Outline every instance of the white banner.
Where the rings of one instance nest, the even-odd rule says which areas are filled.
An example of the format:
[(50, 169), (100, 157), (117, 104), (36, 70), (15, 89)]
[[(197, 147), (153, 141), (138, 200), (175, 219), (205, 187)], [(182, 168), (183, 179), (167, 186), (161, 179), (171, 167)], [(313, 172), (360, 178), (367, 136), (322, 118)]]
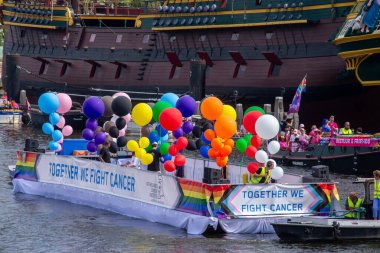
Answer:
[(160, 174), (162, 173), (144, 171), (133, 168), (122, 167), (117, 165), (95, 161), (54, 155), (40, 155), (36, 165), (36, 169), (38, 181), (48, 183), (59, 184), (110, 194), (124, 198), (132, 199), (173, 209), (175, 208), (180, 197), (180, 191), (178, 187), (177, 180), (173, 177)]

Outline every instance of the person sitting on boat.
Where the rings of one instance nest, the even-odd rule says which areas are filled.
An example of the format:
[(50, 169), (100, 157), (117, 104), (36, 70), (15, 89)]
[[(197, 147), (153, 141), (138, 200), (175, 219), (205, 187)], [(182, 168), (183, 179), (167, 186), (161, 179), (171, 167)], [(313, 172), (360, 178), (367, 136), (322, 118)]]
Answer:
[(331, 136), (336, 136), (338, 133), (339, 129), (337, 123), (333, 120), (335, 120), (335, 117), (334, 116), (330, 116), (330, 118), (327, 124), (329, 127), (331, 132)]
[(345, 122), (344, 127), (345, 128), (341, 128), (339, 132), (340, 135), (352, 135), (353, 133), (351, 129), (350, 128), (350, 122)]
[(374, 185), (373, 208), (373, 219), (375, 220), (379, 220), (380, 218), (380, 170), (376, 170), (373, 172), (374, 178)]
[(273, 161), (268, 161), (265, 167), (264, 166), (260, 168), (253, 174), (251, 174), (251, 178), (249, 182), (251, 184), (268, 184), (270, 180), (270, 169), (271, 171), (274, 167), (274, 165)]
[(132, 156), (131, 160), (126, 162), (123, 166), (129, 167), (136, 168), (140, 169), (141, 163), (140, 159), (135, 156), (135, 152), (132, 152)]
[(109, 150), (110, 144), (110, 143), (107, 139), (103, 145), (102, 149), (100, 151), (99, 156), (99, 160), (102, 161), (100, 162), (111, 163), (111, 155)]
[(362, 27), (361, 32), (364, 33), (369, 33), (372, 29), (373, 31), (378, 22), (380, 13), (380, 0), (369, 0), (367, 4), (364, 8), (363, 11), (365, 12), (362, 21)]
[(351, 192), (348, 197), (345, 204), (345, 210), (349, 211), (353, 210), (355, 211), (349, 212), (346, 215), (345, 213), (345, 218), (349, 218), (356, 219), (360, 218), (360, 213), (356, 210), (359, 209), (362, 205), (362, 198), (358, 198), (355, 192)]

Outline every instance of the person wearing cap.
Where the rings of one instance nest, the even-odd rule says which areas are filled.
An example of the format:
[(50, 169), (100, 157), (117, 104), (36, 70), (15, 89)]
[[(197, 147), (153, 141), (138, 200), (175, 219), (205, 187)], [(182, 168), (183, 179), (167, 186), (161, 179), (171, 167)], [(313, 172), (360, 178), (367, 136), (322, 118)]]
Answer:
[(318, 128), (314, 128), (310, 133), (310, 139), (311, 137), (310, 142), (312, 144), (319, 144), (319, 143), (321, 139), (321, 132)]
[(340, 135), (352, 135), (353, 132), (352, 131), (350, 128), (350, 122), (345, 122), (344, 127), (345, 128), (341, 128), (339, 132)]
[(149, 171), (153, 171), (157, 172), (160, 171), (160, 164), (159, 164), (161, 157), (162, 159), (162, 154), (160, 152), (157, 148), (158, 148), (158, 144), (157, 142), (153, 142), (152, 145), (152, 150), (151, 150), (147, 153), (151, 153), (153, 156), (153, 161), (150, 165), (149, 163), (147, 170)]

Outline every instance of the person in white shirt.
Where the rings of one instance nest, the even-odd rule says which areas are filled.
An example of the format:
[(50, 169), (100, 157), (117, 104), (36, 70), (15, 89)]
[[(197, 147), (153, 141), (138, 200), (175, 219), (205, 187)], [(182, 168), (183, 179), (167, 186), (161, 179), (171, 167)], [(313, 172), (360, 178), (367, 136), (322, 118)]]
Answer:
[(132, 156), (131, 160), (126, 162), (123, 166), (129, 167), (136, 168), (140, 169), (141, 163), (140, 159), (136, 157), (134, 152), (132, 152)]

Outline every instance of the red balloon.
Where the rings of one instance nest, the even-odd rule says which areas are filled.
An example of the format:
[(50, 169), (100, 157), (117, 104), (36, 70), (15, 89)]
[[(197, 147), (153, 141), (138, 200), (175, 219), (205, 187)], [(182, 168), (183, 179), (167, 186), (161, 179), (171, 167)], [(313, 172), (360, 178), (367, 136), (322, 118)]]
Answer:
[(258, 136), (256, 135), (252, 137), (251, 140), (251, 145), (257, 148), (261, 146), (262, 142), (262, 139)]
[(173, 131), (181, 127), (182, 121), (182, 115), (180, 111), (178, 109), (174, 108), (168, 108), (164, 110), (163, 110), (160, 115), (159, 118), (160, 125), (165, 129), (169, 131)]
[(245, 153), (246, 153), (248, 157), (254, 158), (257, 151), (257, 148), (253, 146), (248, 146), (245, 151)]
[(173, 172), (176, 168), (176, 167), (173, 161), (166, 161), (164, 164), (164, 169), (168, 172)]
[(249, 173), (253, 174), (256, 173), (259, 167), (259, 165), (257, 163), (253, 162), (252, 162), (248, 164), (247, 168), (249, 172)]
[(176, 145), (176, 146), (178, 150), (182, 150), (186, 148), (188, 144), (188, 141), (186, 137), (182, 137), (178, 138)]
[(243, 119), (243, 123), (244, 127), (249, 133), (256, 134), (255, 127), (256, 122), (259, 117), (263, 115), (261, 112), (257, 111), (251, 111), (245, 115)]
[(177, 166), (184, 166), (186, 162), (186, 160), (185, 156), (181, 155), (177, 155), (174, 160), (174, 164)]
[(172, 156), (176, 156), (178, 153), (179, 152), (176, 146), (172, 144), (172, 145), (169, 146), (168, 153)]

